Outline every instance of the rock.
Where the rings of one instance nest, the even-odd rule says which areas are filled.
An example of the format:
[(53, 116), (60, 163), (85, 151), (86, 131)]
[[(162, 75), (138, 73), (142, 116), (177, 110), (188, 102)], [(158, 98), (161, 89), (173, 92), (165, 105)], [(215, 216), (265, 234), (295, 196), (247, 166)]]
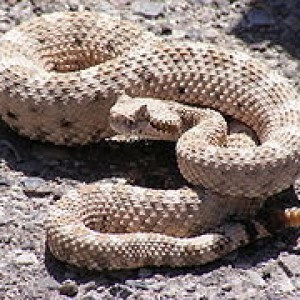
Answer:
[(29, 177), (22, 180), (21, 179), (21, 183), (26, 190), (29, 191), (33, 191), (37, 189), (41, 186), (45, 184), (45, 181), (43, 179), (36, 177)]
[(13, 6), (17, 4), (18, 0), (7, 0), (8, 4), (12, 6)]
[(96, 292), (90, 292), (86, 294), (79, 299), (81, 300), (96, 300), (100, 299), (99, 294)]
[(133, 0), (110, 0), (110, 2), (114, 5), (118, 6), (122, 6), (130, 4), (132, 1)]
[(192, 283), (194, 282), (190, 282), (185, 285), (185, 290), (189, 293), (194, 293), (196, 290), (196, 286), (197, 288), (196, 284)]
[(84, 291), (84, 292), (89, 293), (87, 292), (92, 291), (96, 289), (97, 289), (97, 285), (95, 281), (91, 280), (93, 281), (90, 281), (85, 284), (82, 287)]
[(287, 293), (289, 293), (295, 290), (296, 288), (294, 284), (292, 283), (291, 279), (286, 276), (284, 279), (283, 278), (279, 284), (279, 288), (282, 292)]
[(147, 290), (148, 289), (148, 285), (145, 282), (141, 281), (131, 280), (127, 280), (125, 281), (126, 285), (127, 285), (133, 288), (142, 289)]
[(110, 14), (115, 14), (119, 12), (116, 9), (116, 5), (115, 7), (112, 3), (105, 1), (97, 1), (94, 6), (93, 6), (90, 8), (94, 11), (103, 12), (108, 12)]
[(297, 290), (300, 290), (300, 277), (296, 277), (293, 282)]
[(34, 253), (28, 253), (24, 251), (23, 251), (18, 254), (17, 255), (14, 259), (14, 263), (17, 265), (25, 265), (23, 266), (33, 265), (38, 263), (38, 260)]
[(78, 287), (76, 282), (72, 280), (65, 280), (61, 285), (59, 288), (60, 294), (65, 295), (71, 297), (73, 297), (77, 295), (78, 291)]
[(5, 10), (1, 9), (0, 10), (0, 18), (1, 18), (5, 17), (7, 13), (6, 12)]
[(185, 37), (190, 39), (193, 40), (197, 40), (202, 41), (203, 39), (203, 32), (199, 29), (201, 28), (191, 28), (187, 30), (185, 34)]
[(216, 42), (217, 38), (218, 40), (219, 34), (218, 30), (217, 30), (213, 28), (208, 28), (204, 33), (203, 31), (203, 36), (204, 40), (208, 40), (210, 42)]
[(170, 36), (172, 34), (173, 30), (173, 29), (172, 25), (167, 22), (162, 22), (150, 20), (146, 20), (145, 23), (146, 28), (154, 33), (158, 35)]
[(162, 24), (160, 34), (163, 35), (170, 35), (172, 34), (172, 30), (173, 30), (171, 26), (167, 24)]
[(184, 30), (180, 29), (174, 29), (172, 32), (172, 39), (183, 39), (185, 37), (186, 33)]
[(293, 250), (296, 254), (300, 254), (300, 237), (298, 237), (296, 241), (296, 245), (294, 245), (292, 249), (293, 249)]
[(300, 277), (300, 272), (299, 267), (300, 259), (299, 255), (292, 254), (286, 255), (288, 254), (283, 254), (281, 255), (280, 255), (278, 263), (279, 265), (285, 272), (289, 277), (296, 276)]
[(161, 291), (165, 288), (166, 284), (166, 282), (160, 281), (155, 281), (157, 282), (153, 282), (151, 285), (151, 290), (156, 291), (154, 292), (159, 292)]
[(137, 14), (141, 15), (147, 18), (154, 18), (164, 14), (165, 4), (161, 2), (154, 2), (146, 0), (147, 1), (142, 0), (138, 0), (134, 2), (131, 7), (134, 13)]
[(193, 0), (193, 2), (197, 4), (210, 5), (212, 4), (214, 0)]
[(246, 273), (246, 274), (249, 278), (250, 279), (252, 284), (256, 287), (257, 287), (261, 288), (266, 286), (267, 285), (265, 281), (261, 276), (260, 274), (254, 271), (250, 270), (249, 269)]
[[(7, 265), (8, 264), (0, 262), (0, 280), (2, 280), (6, 277), (8, 276), (8, 272)], [(1, 287), (0, 290), (1, 292)]]
[(7, 186), (7, 187), (11, 185), (12, 184), (11, 181), (7, 178), (3, 176), (0, 176), (0, 186)]
[[(22, 250), (34, 251), (36, 247), (36, 245), (34, 241), (30, 239), (26, 239), (26, 241), (25, 239), (21, 246)], [(33, 230), (30, 231), (33, 232), (34, 232), (34, 230), (36, 226), (34, 225), (32, 226), (31, 226)], [(23, 228), (27, 229), (26, 227)]]
[(249, 27), (260, 26), (269, 26), (274, 25), (275, 21), (272, 16), (269, 12), (261, 8), (255, 8), (251, 10), (250, 10), (247, 15), (248, 25)]
[(285, 65), (283, 66), (284, 70), (283, 69), (285, 76), (287, 76), (288, 78), (292, 78), (296, 76), (299, 72), (299, 63), (296, 61), (292, 62), (294, 61), (290, 61)]
[(5, 244), (7, 245), (12, 243), (16, 241), (15, 240), (10, 234), (1, 234), (0, 238), (0, 242), (2, 246)]
[(125, 299), (129, 297), (132, 293), (132, 290), (128, 286), (120, 284), (116, 284), (116, 285), (110, 288), (109, 290), (110, 294), (116, 298), (117, 299)]
[(49, 278), (45, 277), (46, 278), (42, 278), (39, 282), (39, 286), (45, 288), (49, 290), (58, 290), (59, 288), (59, 284), (54, 278), (50, 277)]
[(258, 292), (256, 288), (247, 288), (247, 290), (246, 290), (244, 295), (243, 298), (242, 298), (238, 296), (237, 298), (238, 300), (243, 299), (261, 299), (258, 294)]
[(1, 226), (5, 225), (11, 222), (11, 218), (6, 215), (5, 210), (3, 207), (0, 207), (0, 226)]
[(51, 192), (47, 187), (45, 180), (41, 179), (43, 178), (35, 177), (29, 177), (21, 180), (21, 185), (23, 188), (24, 193), (31, 196), (43, 196), (50, 193)]
[(10, 29), (14, 26), (14, 22), (12, 20), (6, 19), (0, 19), (0, 33), (4, 33)]
[(221, 288), (222, 290), (227, 292), (231, 291), (233, 287), (232, 286), (230, 283), (226, 283), (222, 285)]
[(70, 11), (78, 11), (79, 9), (79, 1), (77, 0), (68, 0), (67, 3), (68, 6)]
[(262, 52), (268, 51), (267, 50), (269, 46), (269, 45), (268, 41), (261, 41), (263, 42), (259, 42), (251, 44), (248, 46), (253, 50), (254, 50)]

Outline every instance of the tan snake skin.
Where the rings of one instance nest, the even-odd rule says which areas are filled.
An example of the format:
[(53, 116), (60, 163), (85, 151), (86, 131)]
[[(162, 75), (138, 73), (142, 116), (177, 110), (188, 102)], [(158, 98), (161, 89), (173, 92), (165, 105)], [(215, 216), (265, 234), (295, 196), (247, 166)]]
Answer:
[(105, 14), (87, 12), (75, 13), (58, 12), (37, 17), (14, 28), (0, 38), (0, 113), (4, 121), (21, 134), (31, 138), (65, 145), (82, 144), (99, 140), (113, 133), (107, 125), (107, 118), (109, 110), (116, 98), (116, 92), (112, 91), (104, 95), (102, 89), (101, 80), (111, 81), (119, 73), (111, 74), (115, 71), (110, 67), (118, 57), (137, 45), (154, 40), (153, 35), (144, 31), (137, 24), (133, 24)]
[[(221, 197), (203, 189), (156, 190), (120, 184), (103, 184), (84, 185), (77, 189), (69, 192), (50, 209), (46, 224), (47, 232), (47, 242), (51, 251), (58, 259), (80, 267), (84, 267), (93, 270), (135, 268), (149, 266), (170, 266), (174, 267), (204, 264), (217, 259), (234, 250), (254, 240), (268, 236), (270, 232), (261, 223), (254, 220), (245, 222), (224, 222), (229, 215), (242, 218), (256, 211), (260, 203), (249, 198), (245, 199)], [(300, 209), (290, 209), (278, 213), (270, 218), (277, 227), (300, 225)]]
[[(79, 13), (56, 13), (36, 18), (13, 29), (0, 38), (0, 115), (11, 127), (32, 138), (68, 145), (83, 144), (113, 135), (108, 119), (110, 110), (122, 94), (131, 97), (150, 97), (204, 107), (210, 107), (243, 122), (254, 130), (261, 145), (248, 147), (221, 147), (226, 135), (226, 126), (208, 126), (205, 131), (196, 126), (181, 135), (177, 144), (178, 162), (183, 176), (192, 184), (204, 186), (225, 196), (209, 193), (205, 197), (198, 190), (162, 191), (126, 186), (85, 186), (68, 194), (51, 207), (46, 225), (48, 246), (57, 259), (96, 270), (128, 268), (156, 265), (178, 266), (200, 264), (216, 259), (254, 239), (266, 236), (269, 232), (259, 222), (251, 221), (247, 223), (227, 222), (232, 216), (248, 217), (256, 213), (263, 203), (266, 196), (279, 192), (292, 184), (299, 170), (300, 143), (299, 96), (286, 79), (245, 54), (227, 50), (204, 44), (167, 43), (146, 32), (135, 24), (102, 14), (83, 12)], [(298, 226), (299, 214), (296, 209), (292, 214), (282, 214), (283, 218), (297, 220), (287, 224)], [(199, 145), (198, 140), (207, 141)]]

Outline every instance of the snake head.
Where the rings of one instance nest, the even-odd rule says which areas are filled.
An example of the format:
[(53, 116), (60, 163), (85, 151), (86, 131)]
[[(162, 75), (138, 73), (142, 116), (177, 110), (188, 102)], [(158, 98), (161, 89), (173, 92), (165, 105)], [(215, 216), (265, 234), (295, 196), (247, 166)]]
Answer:
[(181, 125), (181, 118), (171, 108), (170, 104), (166, 101), (149, 98), (133, 98), (126, 96), (122, 96), (110, 110), (110, 124), (113, 129), (120, 134), (137, 136), (141, 138), (149, 139), (170, 140), (177, 140), (180, 134)]

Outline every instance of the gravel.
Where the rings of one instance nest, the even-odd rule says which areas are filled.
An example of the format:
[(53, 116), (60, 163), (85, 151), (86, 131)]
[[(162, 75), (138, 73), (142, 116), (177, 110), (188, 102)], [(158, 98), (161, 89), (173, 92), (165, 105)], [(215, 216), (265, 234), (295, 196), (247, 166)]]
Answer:
[[(232, 299), (300, 299), (300, 281), (299, 230), (288, 230), (269, 239), (257, 242), (243, 249), (238, 250), (219, 261), (205, 266), (175, 269), (165, 268), (147, 268), (115, 272), (90, 272), (62, 264), (53, 258), (45, 246), (45, 235), (43, 223), (49, 204), (55, 201), (66, 191), (80, 182), (111, 181), (125, 181), (144, 186), (170, 188), (175, 188), (186, 184), (177, 170), (173, 143), (135, 141), (128, 144), (116, 141), (105, 141), (96, 145), (74, 148), (60, 147), (31, 141), (18, 136), (0, 122), (0, 299), (28, 300), (35, 299), (78, 299), (82, 300), (105, 299)], [(85, 0), (38, 0), (25, 1), (10, 0), (0, 2), (0, 34), (32, 16), (55, 11), (80, 11), (86, 9), (106, 12), (139, 22), (147, 29), (167, 39), (211, 42), (220, 46), (245, 51), (283, 73), (299, 88), (300, 78), (299, 66), (300, 46), (299, 0), (239, 0), (168, 0), (164, 1), (114, 0), (109, 1)], [(298, 179), (294, 187), (274, 198), (289, 203), (297, 201), (300, 190)]]
[(163, 16), (164, 12), (165, 4), (162, 2), (155, 2), (151, 1), (137, 0), (139, 1), (134, 1), (131, 7), (133, 13), (141, 15), (147, 18), (155, 18), (161, 16)]
[(68, 279), (69, 280), (64, 281), (59, 288), (60, 293), (63, 295), (69, 296), (72, 297), (76, 296), (78, 292), (78, 286), (76, 282)]

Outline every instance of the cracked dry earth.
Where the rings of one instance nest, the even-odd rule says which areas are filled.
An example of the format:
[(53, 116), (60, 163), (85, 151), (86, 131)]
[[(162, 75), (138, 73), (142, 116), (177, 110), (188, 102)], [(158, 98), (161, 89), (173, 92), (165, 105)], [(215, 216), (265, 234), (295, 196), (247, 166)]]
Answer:
[[(110, 272), (89, 272), (65, 265), (55, 260), (45, 248), (45, 234), (43, 224), (49, 204), (58, 199), (66, 191), (78, 183), (101, 181), (110, 182), (123, 181), (149, 187), (174, 188), (187, 184), (180, 175), (175, 162), (174, 144), (161, 142), (137, 142), (125, 143), (113, 141), (104, 141), (96, 145), (74, 148), (60, 147), (32, 141), (19, 137), (0, 122), (0, 299), (80, 299), (84, 300), (103, 299), (274, 299), (300, 299), (300, 263), (299, 230), (289, 230), (239, 250), (214, 263), (201, 267), (172, 269), (168, 268), (145, 268), (137, 270)], [(300, 22), (300, 4), (298, 0), (245, 0), (241, 1), (217, 0), (168, 0), (164, 1), (134, 0), (114, 0), (108, 1), (86, 0), (34, 0), (28, 1), (7, 0), (0, 2), (0, 34), (32, 16), (55, 11), (78, 10), (85, 9), (108, 12), (141, 23), (149, 30), (168, 39), (179, 40), (185, 39), (208, 42), (247, 52), (282, 72), (299, 88), (300, 78)], [(300, 190), (297, 180), (293, 188), (273, 197), (275, 202), (297, 203)]]

